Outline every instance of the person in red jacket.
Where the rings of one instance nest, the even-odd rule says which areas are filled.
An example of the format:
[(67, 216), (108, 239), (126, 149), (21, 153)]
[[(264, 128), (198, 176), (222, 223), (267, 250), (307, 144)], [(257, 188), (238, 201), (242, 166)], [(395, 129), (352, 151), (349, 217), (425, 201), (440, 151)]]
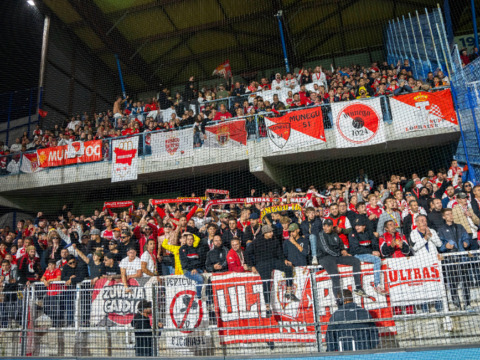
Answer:
[(399, 233), (393, 220), (387, 220), (384, 225), (386, 232), (380, 237), (379, 242), (380, 251), (383, 257), (388, 258), (397, 258), (406, 257), (410, 252), (410, 248), (408, 243), (404, 235)]
[(241, 242), (238, 237), (234, 237), (231, 241), (231, 248), (227, 254), (228, 271), (235, 272), (244, 272), (248, 270), (248, 267), (244, 260), (244, 254), (241, 248)]

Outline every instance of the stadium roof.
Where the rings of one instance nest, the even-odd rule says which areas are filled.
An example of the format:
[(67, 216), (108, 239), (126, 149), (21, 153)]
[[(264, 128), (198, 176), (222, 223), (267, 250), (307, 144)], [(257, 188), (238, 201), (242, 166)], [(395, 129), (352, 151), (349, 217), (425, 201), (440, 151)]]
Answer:
[(115, 52), (120, 57), (125, 81), (131, 89), (147, 89), (152, 82), (156, 87), (159, 82), (169, 85), (184, 81), (191, 75), (196, 75), (197, 79), (210, 79), (213, 69), (229, 58), (234, 75), (284, 65), (276, 13), (282, 9), (290, 62), (297, 66), (309, 60), (333, 55), (358, 53), (360, 49), (380, 50), (383, 39), (382, 29), (387, 20), (419, 10), (436, 7), (438, 0), (259, 0), (45, 0), (40, 1), (40, 11), (54, 13), (64, 23), (104, 62), (116, 72)]

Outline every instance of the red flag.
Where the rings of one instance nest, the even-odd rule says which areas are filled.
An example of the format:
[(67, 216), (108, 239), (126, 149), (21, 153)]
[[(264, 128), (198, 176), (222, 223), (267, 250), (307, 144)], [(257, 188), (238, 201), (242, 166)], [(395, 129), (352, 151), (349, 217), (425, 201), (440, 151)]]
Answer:
[(43, 117), (47, 116), (48, 112), (44, 110), (40, 109), (39, 108), (38, 112), (40, 116), (40, 117), (45, 118)]
[(230, 63), (228, 59), (226, 61), (218, 66), (217, 67), (213, 72), (212, 74), (213, 76), (218, 75), (216, 76), (221, 76), (225, 77), (225, 79), (232, 77), (232, 73)]

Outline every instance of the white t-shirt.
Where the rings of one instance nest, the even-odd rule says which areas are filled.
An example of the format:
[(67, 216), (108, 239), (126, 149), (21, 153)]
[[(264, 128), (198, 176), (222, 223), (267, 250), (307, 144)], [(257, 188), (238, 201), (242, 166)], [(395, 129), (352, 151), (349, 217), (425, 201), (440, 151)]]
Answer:
[[(141, 261), (147, 263), (147, 270), (148, 270), (153, 273), (155, 273), (155, 268), (156, 258), (154, 254), (155, 262), (154, 261), (151, 254), (147, 251), (146, 252), (145, 250), (140, 259)], [(148, 277), (151, 276), (144, 273), (143, 275), (144, 277)]]
[(127, 276), (131, 275), (135, 275), (137, 271), (141, 269), (141, 262), (139, 258), (137, 257), (132, 261), (130, 262), (128, 257), (124, 257), (126, 258), (122, 259), (119, 265), (120, 268), (126, 269), (126, 274)]

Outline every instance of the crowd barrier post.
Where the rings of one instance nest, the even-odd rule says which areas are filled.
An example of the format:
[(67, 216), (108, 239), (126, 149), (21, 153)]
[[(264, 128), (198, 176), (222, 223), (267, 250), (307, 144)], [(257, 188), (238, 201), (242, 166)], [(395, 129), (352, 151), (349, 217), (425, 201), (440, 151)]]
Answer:
[(317, 288), (316, 277), (316, 273), (315, 269), (310, 271), (310, 280), (312, 285), (311, 287), (312, 289), (314, 320), (316, 336), (317, 349), (318, 353), (323, 351), (321, 327), (320, 322), (320, 311), (319, 313), (320, 306), (318, 300)]
[(157, 314), (158, 316), (158, 310), (157, 312), (158, 307), (157, 298), (157, 291), (158, 281), (157, 284), (152, 286), (152, 309), (154, 309), (152, 313), (153, 337), (153, 356), (156, 357), (158, 356), (158, 323), (159, 320)]
[(22, 292), (22, 308), (21, 329), (22, 327), (21, 336), (21, 351), (20, 355), (22, 356), (26, 356), (27, 348), (27, 339), (28, 317), (28, 309), (29, 303), (30, 293), (29, 289), (25, 287)]
[(258, 116), (259, 115), (255, 114), (256, 131), (256, 137), (257, 141), (260, 141), (259, 130), (259, 125)]

